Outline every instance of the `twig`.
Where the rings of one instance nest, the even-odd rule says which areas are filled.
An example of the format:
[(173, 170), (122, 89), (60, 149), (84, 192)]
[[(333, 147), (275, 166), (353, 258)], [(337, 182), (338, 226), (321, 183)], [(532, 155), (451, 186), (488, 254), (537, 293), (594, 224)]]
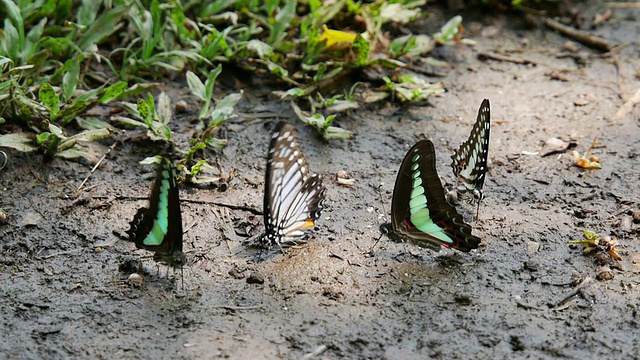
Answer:
[(592, 278), (587, 276), (580, 284), (575, 287), (573, 291), (556, 305), (555, 310), (561, 310), (567, 307), (568, 307), (568, 303), (577, 295), (582, 292), (583, 289), (592, 283), (593, 279)]
[(5, 169), (3, 168), (7, 165), (8, 161), (8, 157), (7, 155), (4, 151), (0, 151), (4, 157), (4, 162), (1, 167), (0, 165), (0, 170)]
[(87, 176), (79, 186), (76, 191), (76, 195), (77, 194), (88, 180), (93, 173), (95, 172), (98, 167), (110, 152), (114, 149), (118, 142), (114, 142), (114, 143), (108, 150), (100, 159), (96, 164), (91, 170), (89, 174)]
[(611, 44), (602, 38), (596, 36), (589, 33), (585, 31), (575, 29), (562, 24), (554, 20), (549, 18), (543, 17), (542, 19), (545, 25), (552, 29), (557, 31), (563, 35), (573, 39), (587, 46), (603, 51), (610, 51), (612, 47)]
[(477, 55), (480, 60), (490, 59), (499, 61), (510, 62), (518, 64), (529, 65), (529, 64), (533, 65), (537, 64), (533, 61), (525, 59), (521, 59), (513, 57), (501, 55), (493, 53), (479, 52), (478, 51), (478, 55)]
[(78, 250), (67, 250), (69, 251), (64, 251), (55, 253), (47, 254), (49, 255), (39, 256), (35, 258), (38, 260), (43, 260), (58, 256), (63, 255), (67, 255), (74, 254), (78, 252)]
[(625, 3), (619, 2), (613, 2), (609, 3), (605, 3), (604, 5), (608, 7), (615, 8), (631, 8), (640, 7), (640, 2)]
[(304, 360), (311, 359), (321, 354), (328, 349), (326, 345), (321, 345), (317, 347), (313, 352), (305, 354), (302, 358)]
[(640, 87), (633, 95), (633, 96), (624, 103), (620, 108), (613, 119), (618, 120), (624, 117), (629, 113), (630, 113), (632, 109), (636, 104), (640, 103)]
[(206, 204), (220, 206), (235, 210), (241, 210), (250, 212), (256, 215), (263, 215), (263, 212), (254, 208), (242, 205), (238, 205), (225, 203), (212, 201), (207, 201), (191, 199), (185, 199), (181, 198), (180, 201), (184, 203), (202, 204)]
[(213, 308), (222, 308), (228, 310), (249, 310), (258, 309), (262, 307), (264, 305), (248, 306), (242, 306), (224, 305), (214, 305)]

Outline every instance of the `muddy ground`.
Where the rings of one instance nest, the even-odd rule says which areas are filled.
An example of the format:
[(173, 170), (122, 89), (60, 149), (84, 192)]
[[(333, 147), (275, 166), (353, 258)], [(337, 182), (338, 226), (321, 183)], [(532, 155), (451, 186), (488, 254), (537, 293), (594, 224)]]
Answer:
[[(264, 92), (249, 92), (224, 133), (230, 143), (216, 157), (225, 173), (236, 170), (226, 189), (181, 188), (185, 251), (189, 261), (182, 275), (144, 258), (144, 284), (137, 288), (124, 283), (130, 273), (127, 264), (149, 254), (120, 239), (137, 209), (146, 204), (152, 172), (137, 163), (157, 150), (143, 142), (118, 145), (85, 186), (79, 201), (72, 195), (91, 169), (90, 165), (57, 159), (45, 164), (40, 155), (9, 152), (9, 166), (0, 172), (0, 205), (8, 214), (8, 223), (0, 227), (0, 330), (0, 358), (178, 358), (289, 359), (312, 358), (461, 358), (638, 358), (640, 353), (639, 307), (640, 225), (632, 220), (631, 211), (639, 209), (640, 106), (618, 120), (615, 114), (638, 88), (640, 9), (617, 9), (611, 21), (593, 31), (615, 44), (631, 43), (614, 57), (593, 57), (598, 53), (578, 45), (585, 65), (567, 57), (556, 57), (567, 39), (544, 28), (526, 28), (521, 20), (503, 15), (479, 17), (465, 13), (466, 37), (477, 41), (477, 46), (458, 45), (439, 49), (435, 54), (452, 65), (443, 79), (448, 92), (423, 104), (402, 106), (392, 103), (369, 105), (339, 118), (339, 125), (357, 133), (355, 140), (326, 142), (294, 118), (288, 104), (271, 100)], [(489, 174), (478, 221), (473, 221), (474, 205), (462, 204), (459, 209), (485, 245), (469, 253), (443, 249), (438, 253), (384, 240), (368, 255), (389, 212), (395, 175), (407, 150), (420, 138), (432, 139), (436, 147), (440, 177), (451, 182), (450, 154), (469, 134), (482, 98), (491, 100), (492, 122)], [(224, 207), (213, 202), (261, 210), (266, 152), (272, 129), (279, 119), (295, 124), (312, 169), (324, 175), (327, 191), (326, 207), (309, 243), (284, 255), (274, 252), (257, 262), (256, 253), (242, 245), (245, 233), (256, 234), (263, 229), (261, 216), (246, 210)], [(576, 151), (584, 152), (597, 135), (599, 146), (593, 151), (603, 169), (588, 171), (573, 167), (570, 151), (542, 157), (544, 142), (551, 137), (577, 141)], [(588, 257), (567, 241), (581, 238), (584, 228), (619, 239), (622, 261), (611, 261), (606, 253)], [(164, 88), (174, 99), (187, 99), (192, 112), (178, 116), (172, 125), (183, 148), (198, 106), (182, 85)], [(533, 62), (529, 65), (478, 59), (477, 52), (498, 52)], [(422, 25), (428, 31), (452, 15), (436, 7)], [(350, 188), (337, 185), (334, 174), (343, 169), (358, 181)], [(597, 1), (579, 8), (589, 18), (608, 9)], [(382, 183), (384, 208), (376, 189)]]

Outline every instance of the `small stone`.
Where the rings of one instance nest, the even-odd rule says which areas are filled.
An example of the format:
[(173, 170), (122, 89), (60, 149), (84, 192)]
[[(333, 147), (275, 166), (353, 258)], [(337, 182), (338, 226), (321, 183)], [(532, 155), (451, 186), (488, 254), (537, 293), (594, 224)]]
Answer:
[(631, 231), (632, 227), (632, 218), (627, 216), (623, 216), (625, 217), (622, 217), (619, 224), (619, 228), (622, 232), (626, 232)]
[(252, 284), (263, 284), (264, 282), (264, 278), (259, 274), (255, 273), (251, 273), (247, 278), (247, 283)]
[(539, 242), (529, 241), (527, 244), (527, 253), (528, 255), (532, 255), (538, 252), (540, 248), (540, 244)]
[(578, 46), (575, 42), (569, 41), (568, 41), (564, 43), (561, 49), (563, 50), (561, 51), (565, 51), (573, 53), (577, 52), (579, 50)]
[(228, 272), (229, 275), (236, 279), (241, 279), (245, 277), (244, 271), (245, 270), (241, 269), (234, 268)]
[(526, 269), (533, 272), (538, 271), (541, 265), (541, 263), (539, 259), (535, 258), (531, 258), (531, 259), (524, 263)]
[(0, 225), (4, 225), (7, 224), (8, 220), (8, 217), (5, 211), (1, 208), (0, 209)]
[(127, 282), (128, 284), (135, 287), (141, 287), (144, 281), (143, 277), (140, 275), (136, 273), (133, 273), (128, 277)]
[(28, 212), (24, 217), (22, 222), (22, 226), (33, 226), (37, 225), (41, 222), (43, 218), (40, 214), (33, 212)]
[(632, 214), (633, 221), (636, 223), (640, 223), (640, 210), (635, 210), (637, 211), (633, 211)]
[(602, 281), (612, 280), (614, 278), (614, 274), (610, 267), (605, 265), (600, 267), (596, 270), (596, 279)]
[(181, 113), (186, 113), (188, 110), (188, 105), (186, 101), (182, 100), (181, 100), (176, 103), (175, 108), (176, 112)]

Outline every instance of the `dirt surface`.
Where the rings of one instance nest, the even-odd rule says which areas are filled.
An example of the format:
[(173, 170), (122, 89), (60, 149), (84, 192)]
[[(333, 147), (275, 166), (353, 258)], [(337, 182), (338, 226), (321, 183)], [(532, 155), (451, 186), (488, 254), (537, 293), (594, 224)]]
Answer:
[[(465, 13), (466, 38), (477, 41), (477, 46), (456, 45), (439, 49), (435, 55), (451, 64), (444, 81), (448, 92), (423, 104), (402, 106), (392, 103), (369, 105), (339, 118), (339, 125), (357, 133), (355, 140), (326, 142), (294, 118), (289, 106), (248, 90), (235, 118), (223, 131), (230, 144), (215, 156), (226, 174), (235, 168), (235, 175), (226, 188), (208, 189), (181, 188), (185, 251), (189, 262), (181, 274), (144, 258), (143, 286), (127, 285), (131, 262), (150, 255), (121, 238), (138, 207), (145, 206), (153, 172), (137, 163), (158, 150), (145, 141), (117, 146), (90, 179), (79, 197), (72, 196), (92, 166), (57, 159), (46, 164), (39, 155), (9, 152), (9, 166), (0, 172), (0, 205), (8, 214), (8, 223), (0, 226), (0, 330), (0, 358), (178, 358), (289, 359), (312, 358), (467, 358), (637, 358), (640, 353), (639, 307), (640, 225), (632, 219), (631, 211), (639, 209), (640, 106), (618, 120), (614, 115), (639, 87), (640, 9), (617, 9), (609, 22), (593, 31), (615, 44), (631, 43), (614, 57), (594, 57), (595, 52), (577, 45), (585, 65), (567, 57), (557, 57), (567, 39), (546, 29), (525, 27), (522, 21), (502, 15), (480, 17)], [(478, 221), (473, 221), (474, 205), (464, 203), (458, 208), (485, 245), (467, 254), (446, 249), (436, 252), (382, 240), (371, 254), (366, 254), (379, 236), (378, 226), (388, 218), (396, 173), (407, 150), (420, 139), (429, 138), (435, 143), (440, 177), (451, 183), (450, 155), (469, 134), (482, 98), (491, 100), (492, 123), (488, 179)], [(328, 198), (310, 242), (285, 254), (273, 252), (258, 261), (254, 250), (244, 247), (245, 235), (262, 232), (262, 205), (265, 157), (271, 132), (279, 119), (295, 124), (312, 170), (324, 174)], [(542, 157), (543, 145), (551, 137), (577, 141), (576, 151), (584, 152), (597, 135), (599, 146), (591, 153), (601, 161), (601, 171), (575, 168), (570, 151)], [(619, 239), (622, 261), (612, 261), (605, 252), (589, 257), (568, 240), (581, 238), (584, 228)], [(182, 85), (165, 89), (173, 99), (187, 98), (192, 112), (177, 117), (172, 126), (183, 149), (199, 108)], [(477, 59), (478, 51), (504, 54), (534, 62), (528, 65)], [(435, 7), (431, 16), (415, 26), (429, 30), (451, 16)], [(350, 188), (337, 185), (334, 174), (343, 169), (358, 181)], [(608, 9), (596, 1), (579, 10), (589, 18)], [(255, 212), (221, 206), (213, 202), (247, 207)], [(384, 208), (376, 190), (381, 183)], [(567, 81), (555, 80), (560, 73)]]

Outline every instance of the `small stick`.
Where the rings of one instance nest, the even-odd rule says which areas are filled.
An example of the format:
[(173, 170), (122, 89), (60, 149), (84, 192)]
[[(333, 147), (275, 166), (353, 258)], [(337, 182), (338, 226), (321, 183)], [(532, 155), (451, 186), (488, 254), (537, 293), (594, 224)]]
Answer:
[(321, 345), (317, 347), (313, 352), (305, 354), (302, 358), (304, 360), (312, 359), (313, 358), (317, 356), (322, 354), (323, 352), (327, 350), (328, 347), (325, 345)]
[(114, 149), (118, 142), (114, 142), (114, 143), (102, 157), (92, 169), (85, 179), (82, 182), (79, 186), (76, 191), (76, 195), (77, 194), (88, 180), (93, 173), (95, 172), (98, 167), (110, 152)]
[(589, 33), (585, 31), (579, 30), (569, 27), (549, 18), (544, 17), (542, 20), (546, 26), (557, 31), (563, 35), (573, 39), (585, 45), (599, 50), (608, 52), (612, 48), (611, 44), (602, 38), (596, 36)]
[(479, 52), (478, 53), (477, 55), (480, 60), (490, 59), (499, 61), (510, 62), (518, 64), (529, 65), (529, 64), (533, 65), (537, 65), (534, 61), (507, 56), (497, 54), (493, 53)]
[(615, 8), (631, 8), (640, 7), (640, 2), (623, 3), (621, 2), (613, 2), (609, 3), (605, 3), (604, 5), (608, 7)]
[(568, 307), (568, 303), (577, 295), (582, 292), (583, 289), (592, 283), (593, 279), (592, 278), (587, 276), (580, 284), (575, 287), (573, 291), (556, 305), (555, 309), (558, 310), (564, 309), (564, 308)]
[(1, 167), (0, 165), (0, 170), (4, 169), (8, 162), (8, 158), (7, 154), (3, 151), (0, 151), (4, 157), (4, 162)]
[(258, 309), (262, 307), (262, 305), (252, 306), (243, 306), (223, 305), (215, 305), (212, 307), (217, 308), (222, 308), (228, 310), (249, 310)]

